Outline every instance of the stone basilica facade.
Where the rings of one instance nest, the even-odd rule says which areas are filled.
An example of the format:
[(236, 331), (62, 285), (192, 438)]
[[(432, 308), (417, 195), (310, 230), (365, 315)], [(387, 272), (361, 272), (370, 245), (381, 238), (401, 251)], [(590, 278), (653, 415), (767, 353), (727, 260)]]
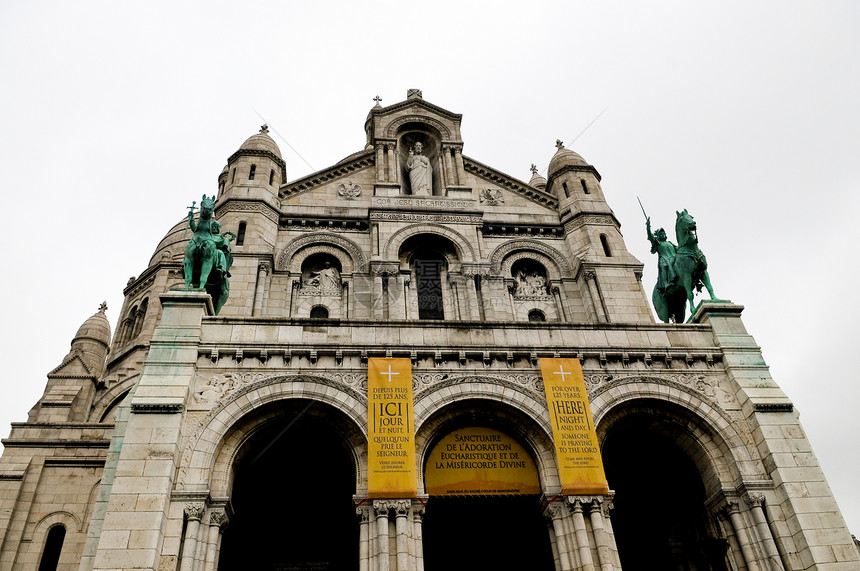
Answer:
[[(25, 422), (13, 424), (0, 465), (0, 570), (300, 571), (320, 570), (403, 571), (474, 569), (585, 570), (844, 570), (860, 568), (860, 557), (791, 403), (772, 378), (734, 303), (702, 303), (689, 324), (655, 323), (641, 279), (643, 264), (628, 252), (595, 167), (559, 142), (545, 179), (534, 170), (528, 182), (463, 155), (460, 115), (435, 106), (411, 89), (405, 102), (372, 108), (365, 123), (367, 147), (332, 166), (297, 180), (288, 180), (280, 150), (264, 127), (232, 153), (218, 179), (214, 218), (235, 234), (229, 298), (217, 316), (208, 294), (184, 290), (185, 219), (167, 232), (145, 269), (127, 284), (119, 326), (112, 336), (103, 309), (84, 323)], [(417, 492), (409, 497), (369, 497), (368, 488), (368, 359), (408, 358), (412, 373)], [(539, 363), (544, 358), (574, 358), (581, 363), (610, 494), (563, 494)], [(442, 493), (428, 485), (439, 464), (429, 460), (441, 443), (466, 434), (512, 442), (536, 486), (525, 494), (487, 485), (485, 493)]]

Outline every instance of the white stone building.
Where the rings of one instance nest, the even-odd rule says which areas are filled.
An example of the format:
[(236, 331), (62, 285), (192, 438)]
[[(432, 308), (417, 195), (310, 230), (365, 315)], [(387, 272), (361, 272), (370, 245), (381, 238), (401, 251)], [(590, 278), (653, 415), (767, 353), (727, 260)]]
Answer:
[[(217, 316), (207, 293), (182, 291), (185, 219), (167, 233), (144, 271), (127, 285), (119, 326), (113, 337), (103, 310), (86, 321), (25, 422), (13, 424), (0, 465), (0, 570), (321, 570), (402, 571), (474, 569), (585, 570), (641, 569), (742, 570), (860, 569), (860, 557), (790, 401), (771, 377), (754, 340), (743, 327), (740, 305), (704, 303), (689, 324), (655, 324), (641, 280), (642, 264), (628, 252), (594, 166), (560, 144), (544, 177), (521, 181), (462, 154), (461, 116), (426, 102), (416, 89), (404, 102), (371, 109), (365, 124), (367, 147), (326, 169), (290, 182), (279, 149), (264, 128), (233, 152), (218, 179), (215, 219), (236, 234), (229, 300)], [(412, 360), (418, 497), (367, 499), (367, 359), (388, 356)], [(562, 496), (549, 415), (537, 363), (542, 357), (570, 357), (581, 361), (611, 495)], [(434, 495), (425, 488), (429, 454), (453, 430), (495, 430), (525, 449), (541, 493), (528, 494)]]

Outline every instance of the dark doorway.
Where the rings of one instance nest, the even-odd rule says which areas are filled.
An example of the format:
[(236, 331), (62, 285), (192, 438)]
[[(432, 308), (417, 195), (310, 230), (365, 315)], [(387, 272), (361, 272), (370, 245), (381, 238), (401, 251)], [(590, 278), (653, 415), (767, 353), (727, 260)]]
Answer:
[(701, 478), (694, 464), (672, 439), (672, 435), (683, 429), (655, 419), (652, 413), (627, 417), (609, 430), (603, 448), (603, 459), (609, 486), (616, 492), (611, 518), (622, 567), (626, 571), (665, 569), (691, 571), (725, 571), (726, 540), (714, 537), (704, 504), (706, 497)]
[(539, 499), (533, 496), (486, 496), (482, 497), (434, 496), (428, 501), (423, 527), (425, 571), (470, 571), (520, 569), (532, 571), (555, 571), (548, 528), (541, 514)]
[(285, 406), (287, 410), (283, 416), (257, 432), (238, 452), (231, 503), (234, 513), (224, 533), (218, 569), (222, 571), (248, 570), (261, 571), (335, 571), (358, 569), (358, 528), (352, 498), (355, 488), (355, 471), (345, 437), (338, 433), (330, 416), (321, 413), (328, 409), (333, 416), (339, 413), (325, 405), (305, 402), (295, 401)]

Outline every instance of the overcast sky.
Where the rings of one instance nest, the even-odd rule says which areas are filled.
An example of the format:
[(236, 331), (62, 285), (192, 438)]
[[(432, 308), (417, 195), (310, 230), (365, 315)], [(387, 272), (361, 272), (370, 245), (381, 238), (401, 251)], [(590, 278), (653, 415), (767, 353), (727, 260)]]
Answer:
[(851, 291), (857, 286), (860, 227), (860, 2), (551, 2), (434, 2), (0, 2), (0, 171), (5, 243), (0, 253), (2, 299), (0, 433), (7, 435), (10, 422), (23, 420), (44, 389), (47, 372), (60, 364), (78, 327), (106, 299), (114, 328), (127, 279), (144, 271), (159, 240), (203, 192), (214, 193), (225, 160), (266, 120), (281, 148), (290, 181), (330, 165), (365, 146), (364, 121), (378, 94), (385, 106), (405, 99), (407, 88), (422, 88), (425, 100), (462, 115), (465, 155), (527, 181), (531, 162), (544, 173), (559, 138), (599, 169), (605, 194), (620, 221), (628, 249), (646, 265), (644, 283), (649, 296), (656, 274), (636, 196), (640, 196), (656, 226), (673, 227), (675, 210), (687, 208), (698, 220), (700, 241), (717, 295), (745, 306), (743, 321), (762, 348), (775, 380), (791, 398), (853, 534), (860, 534), (860, 423), (857, 369), (853, 368), (860, 308)]

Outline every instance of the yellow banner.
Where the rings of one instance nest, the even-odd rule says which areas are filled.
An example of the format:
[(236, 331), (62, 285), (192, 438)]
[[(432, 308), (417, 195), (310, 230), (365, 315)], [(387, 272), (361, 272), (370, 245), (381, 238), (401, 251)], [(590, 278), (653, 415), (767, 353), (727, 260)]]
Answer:
[(604, 471), (582, 370), (578, 359), (540, 358), (540, 366), (552, 424), (556, 453), (563, 494), (607, 494), (609, 490)]
[(411, 362), (406, 358), (368, 358), (368, 496), (372, 498), (410, 498), (417, 496), (417, 479), (414, 434), (414, 422)]
[(435, 445), (428, 457), (425, 473), (425, 489), (429, 495), (490, 495), (539, 494), (541, 490), (536, 468), (531, 458), (523, 447), (510, 436), (499, 431), (484, 427), (468, 427), (452, 431)]

